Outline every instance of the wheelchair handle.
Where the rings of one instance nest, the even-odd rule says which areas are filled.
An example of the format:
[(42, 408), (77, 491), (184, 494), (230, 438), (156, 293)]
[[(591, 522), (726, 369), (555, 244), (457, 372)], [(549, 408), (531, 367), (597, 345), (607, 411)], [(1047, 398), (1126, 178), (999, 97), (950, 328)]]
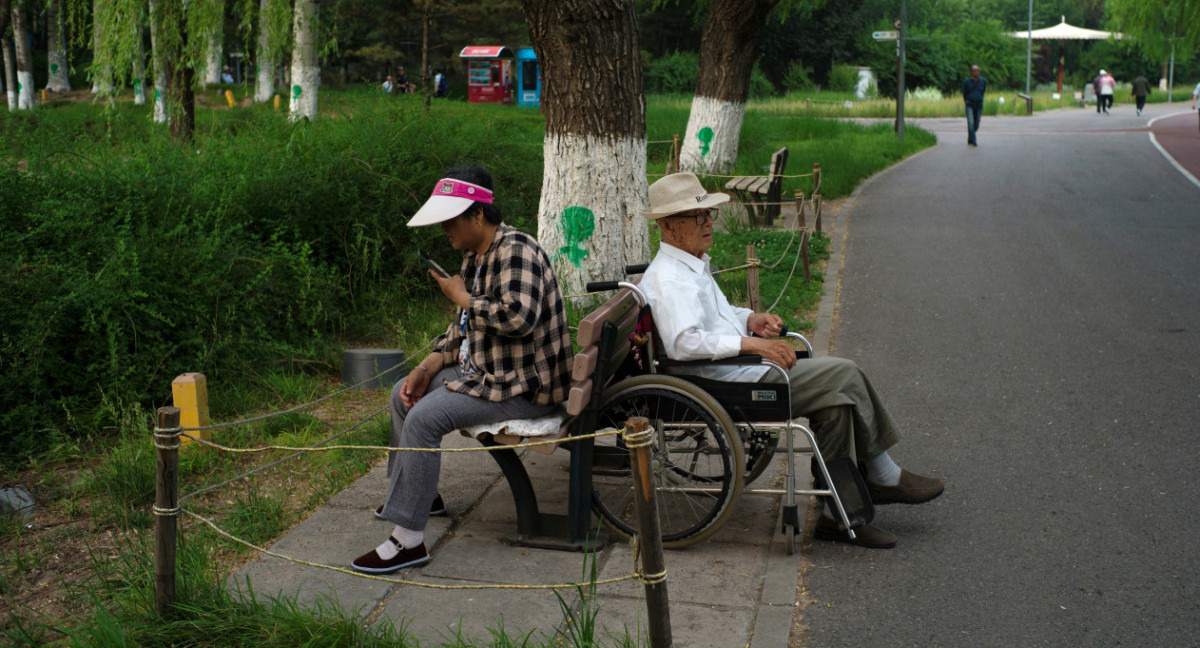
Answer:
[(585, 285), (586, 292), (598, 292), (616, 290), (621, 282), (617, 281), (600, 281), (598, 282), (590, 282)]
[(638, 274), (643, 274), (648, 268), (648, 264), (636, 264), (632, 265), (628, 265), (624, 268), (627, 275)]
[[(780, 334), (776, 337), (787, 337), (789, 333), (788, 328), (785, 326), (781, 328)], [(751, 337), (757, 337), (759, 338), (763, 337), (755, 333), (751, 333)]]

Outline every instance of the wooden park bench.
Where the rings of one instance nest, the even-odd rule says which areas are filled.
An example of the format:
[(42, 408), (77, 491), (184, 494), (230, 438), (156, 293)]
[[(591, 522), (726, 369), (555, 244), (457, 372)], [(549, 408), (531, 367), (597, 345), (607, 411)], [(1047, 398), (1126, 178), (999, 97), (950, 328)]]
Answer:
[(568, 503), (566, 514), (540, 511), (533, 485), (516, 449), (504, 448), (489, 452), (501, 468), (513, 495), (517, 516), (518, 535), (510, 540), (515, 544), (556, 549), (585, 550), (604, 543), (604, 538), (597, 538), (591, 515), (594, 438), (571, 440), (572, 436), (585, 436), (595, 431), (600, 396), (613, 374), (629, 354), (631, 347), (629, 336), (635, 329), (640, 311), (637, 300), (629, 290), (623, 288), (608, 301), (585, 317), (579, 324), (575, 342), (581, 351), (574, 357), (568, 401), (558, 414), (534, 420), (498, 422), (462, 430), (462, 434), (476, 437), (484, 446), (508, 446), (532, 441), (561, 440), (557, 445), (533, 445), (530, 449), (550, 454), (560, 445), (571, 451)]
[(772, 154), (767, 177), (747, 176), (735, 177), (726, 183), (725, 189), (733, 192), (745, 207), (750, 225), (771, 226), (780, 213), (780, 203), (782, 199), (782, 177), (787, 163), (788, 151), (785, 146)]

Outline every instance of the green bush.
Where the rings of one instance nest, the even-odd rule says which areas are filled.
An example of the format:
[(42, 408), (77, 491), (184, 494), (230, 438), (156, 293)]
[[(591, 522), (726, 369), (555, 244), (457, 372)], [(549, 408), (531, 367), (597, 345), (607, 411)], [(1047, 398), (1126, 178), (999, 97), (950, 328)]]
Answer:
[[(292, 358), (332, 359), (336, 339), (378, 330), (379, 286), (396, 285), (415, 298), (432, 292), (411, 249), (445, 244), (436, 228), (409, 229), (404, 225), (446, 167), (463, 162), (483, 163), (493, 169), (506, 221), (528, 230), (535, 227), (541, 165), (541, 117), (497, 113), (489, 107), (443, 104), (442, 110), (426, 114), (419, 101), (373, 100), (347, 93), (348, 115), (291, 125), (265, 107), (198, 113), (198, 140), (190, 146), (173, 145), (148, 119), (149, 108), (125, 106), (106, 112), (89, 105), (66, 105), (22, 115), (0, 115), (0, 143), (11, 156), (0, 170), (0, 430), (0, 455), (15, 457), (42, 449), (55, 428), (80, 436), (93, 427), (98, 402), (154, 405), (167, 397), (169, 380), (184, 371), (201, 371), (218, 380), (234, 378), (259, 363)], [(29, 173), (12, 168), (14, 160), (23, 160)]]
[(829, 89), (836, 92), (853, 92), (858, 81), (858, 68), (851, 66), (835, 66), (831, 72), (829, 78)]
[(692, 94), (695, 90), (699, 66), (697, 52), (676, 52), (657, 59), (649, 63), (644, 70), (644, 84), (646, 93), (663, 94)]
[(811, 68), (805, 68), (800, 61), (794, 61), (789, 65), (785, 74), (782, 80), (782, 84), (785, 91), (790, 92), (797, 92), (812, 91), (816, 89), (816, 84), (811, 80), (812, 72)]

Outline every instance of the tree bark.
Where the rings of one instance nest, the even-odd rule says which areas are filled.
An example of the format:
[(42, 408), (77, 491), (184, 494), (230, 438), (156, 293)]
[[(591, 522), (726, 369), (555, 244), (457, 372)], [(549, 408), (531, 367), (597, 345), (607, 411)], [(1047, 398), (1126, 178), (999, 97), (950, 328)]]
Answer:
[(66, 92), (71, 90), (69, 78), (69, 66), (66, 48), (66, 41), (63, 23), (62, 0), (49, 0), (47, 4), (47, 18), (48, 80), (46, 89), (53, 92)]
[(99, 22), (94, 18), (109, 10), (109, 0), (93, 0), (93, 63), (91, 71), (92, 79), (91, 93), (98, 96), (107, 96), (112, 94), (114, 90), (111, 65), (105, 65), (97, 66), (95, 62), (97, 53), (101, 51), (103, 36)]
[(152, 34), (158, 54), (158, 61), (162, 67), (166, 91), (165, 107), (172, 138), (177, 141), (191, 141), (194, 135), (195, 123), (194, 68), (186, 64), (184, 54), (188, 49), (188, 32), (183, 4), (174, 0), (149, 0)]
[(153, 119), (155, 123), (168, 123), (167, 96), (167, 85), (164, 60), (162, 49), (164, 46), (159, 35), (161, 15), (158, 6), (160, 0), (149, 0), (149, 20), (152, 50), (151, 57), (154, 73), (154, 100)]
[(320, 78), (320, 69), (316, 54), (317, 22), (319, 15), (319, 0), (296, 0), (295, 4), (293, 29), (295, 36), (295, 43), (291, 68), (292, 81), (289, 120), (294, 121), (301, 119), (315, 119), (317, 115)]
[(18, 1), (12, 4), (11, 15), (13, 39), (15, 50), (17, 109), (22, 110), (34, 110), (34, 87), (32, 53), (30, 43), (27, 18), (23, 2)]
[(271, 46), (273, 39), (279, 39), (281, 35), (272, 33), (274, 25), (270, 19), (272, 2), (268, 0), (261, 0), (260, 6), (259, 29), (256, 57), (256, 86), (254, 101), (260, 103), (265, 103), (271, 101), (275, 92), (274, 80), (276, 71), (276, 62)]
[(10, 111), (17, 110), (17, 87), (15, 58), (12, 49), (11, 39), (0, 35), (0, 47), (3, 51), (3, 57), (5, 80), (5, 85), (7, 104)]
[(538, 239), (553, 259), (558, 277), (567, 294), (581, 293), (587, 281), (623, 279), (625, 265), (649, 261), (648, 227), (640, 212), (647, 202), (645, 112), (642, 71), (634, 0), (523, 0), (523, 8), (530, 36), (543, 72), (542, 109), (545, 115), (544, 172), (538, 220)]
[(780, 0), (713, 0), (702, 34), (697, 85), (680, 156), (681, 167), (686, 171), (726, 173), (733, 169), (737, 159), (738, 141), (750, 85), (750, 77), (759, 52), (759, 43), (768, 16)]
[(146, 73), (145, 54), (143, 43), (143, 25), (139, 22), (131, 27), (135, 33), (135, 55), (133, 59), (133, 74), (132, 81), (134, 93), (134, 101), (135, 105), (144, 105), (146, 101), (145, 80)]

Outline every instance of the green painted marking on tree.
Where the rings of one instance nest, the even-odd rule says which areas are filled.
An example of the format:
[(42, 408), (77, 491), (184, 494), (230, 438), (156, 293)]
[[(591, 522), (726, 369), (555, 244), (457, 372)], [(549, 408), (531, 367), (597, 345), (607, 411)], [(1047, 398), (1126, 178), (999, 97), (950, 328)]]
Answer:
[(154, 91), (154, 99), (157, 103), (159, 101), (161, 97), (159, 89), (156, 87)]
[(711, 142), (714, 135), (713, 129), (709, 127), (704, 127), (698, 131), (697, 136), (698, 139), (701, 143), (699, 148), (700, 148), (702, 158), (706, 156), (709, 151)]
[(292, 89), (292, 99), (297, 100), (301, 96), (302, 92), (302, 87), (299, 85), (294, 85)]
[(261, 73), (261, 66), (256, 66), (255, 70), (256, 74), (256, 76)]
[(18, 92), (21, 92), (23, 90), (23, 86), (18, 80), (17, 84), (17, 88)]
[(142, 93), (142, 80), (139, 78), (133, 78), (133, 86), (135, 93)]
[(52, 75), (56, 75), (58, 70), (58, 68), (57, 64), (51, 62), (50, 67), (50, 72)]
[(578, 246), (593, 235), (595, 226), (595, 218), (593, 213), (590, 209), (579, 206), (572, 206), (563, 210), (558, 227), (564, 238), (565, 245), (560, 248), (556, 256), (565, 256), (572, 265), (579, 269), (582, 261), (588, 256), (589, 251)]

